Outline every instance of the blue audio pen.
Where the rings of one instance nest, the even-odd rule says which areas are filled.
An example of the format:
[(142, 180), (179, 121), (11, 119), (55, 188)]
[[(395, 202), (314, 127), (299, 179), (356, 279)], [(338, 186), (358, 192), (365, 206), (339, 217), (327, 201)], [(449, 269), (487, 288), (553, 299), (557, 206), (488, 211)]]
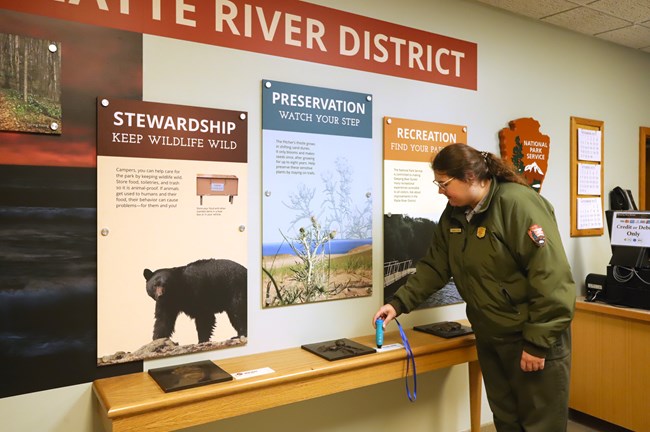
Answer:
[(383, 319), (378, 318), (375, 323), (376, 325), (376, 342), (377, 348), (382, 348), (383, 344), (384, 335), (383, 328)]

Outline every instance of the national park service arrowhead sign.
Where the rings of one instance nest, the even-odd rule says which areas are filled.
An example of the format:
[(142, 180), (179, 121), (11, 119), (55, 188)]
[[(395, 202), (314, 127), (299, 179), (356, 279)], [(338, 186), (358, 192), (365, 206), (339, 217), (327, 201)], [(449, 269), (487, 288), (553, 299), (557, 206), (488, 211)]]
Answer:
[(543, 135), (540, 131), (540, 123), (532, 118), (522, 118), (509, 122), (509, 128), (502, 129), (499, 133), (500, 150), (502, 158), (512, 163), (517, 171), (523, 175), (531, 187), (539, 193), (548, 168), (548, 162), (550, 142), (549, 136)]

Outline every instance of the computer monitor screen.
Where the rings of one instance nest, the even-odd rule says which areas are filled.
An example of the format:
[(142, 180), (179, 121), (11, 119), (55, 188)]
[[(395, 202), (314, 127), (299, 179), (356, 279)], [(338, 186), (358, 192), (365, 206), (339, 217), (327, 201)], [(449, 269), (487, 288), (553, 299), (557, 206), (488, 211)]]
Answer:
[(608, 211), (607, 218), (608, 225), (612, 250), (612, 257), (610, 264), (619, 266), (643, 268), (650, 268), (650, 211)]

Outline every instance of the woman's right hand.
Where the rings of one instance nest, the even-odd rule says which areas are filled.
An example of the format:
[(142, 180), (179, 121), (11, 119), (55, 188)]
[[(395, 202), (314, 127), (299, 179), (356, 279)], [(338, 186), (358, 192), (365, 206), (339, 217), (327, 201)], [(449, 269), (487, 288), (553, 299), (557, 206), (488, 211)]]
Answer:
[(389, 304), (385, 304), (380, 308), (374, 316), (372, 322), (373, 328), (375, 328), (377, 319), (383, 319), (383, 327), (385, 331), (387, 324), (397, 316), (396, 310), (393, 306)]

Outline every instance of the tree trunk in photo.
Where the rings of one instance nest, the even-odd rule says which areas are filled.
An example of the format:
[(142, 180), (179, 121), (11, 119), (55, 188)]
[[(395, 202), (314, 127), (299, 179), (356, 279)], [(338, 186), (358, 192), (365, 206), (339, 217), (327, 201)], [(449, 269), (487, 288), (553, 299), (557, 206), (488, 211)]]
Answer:
[(57, 50), (48, 57), (48, 62), (49, 66), (48, 71), (50, 71), (49, 76), (48, 85), (48, 98), (53, 101), (60, 102), (60, 99), (58, 93), (59, 83), (58, 79), (59, 63), (59, 55), (60, 49), (57, 43)]
[(27, 99), (28, 93), (28, 63), (29, 65), (28, 58), (28, 45), (26, 42), (24, 45), (23, 68), (23, 98), (24, 102), (27, 102), (28, 98)]
[(11, 77), (13, 59), (11, 55), (11, 42), (10, 35), (4, 34), (0, 36), (2, 39), (2, 51), (0, 54), (0, 63), (2, 67), (3, 79), (2, 88), (10, 88), (10, 75)]

